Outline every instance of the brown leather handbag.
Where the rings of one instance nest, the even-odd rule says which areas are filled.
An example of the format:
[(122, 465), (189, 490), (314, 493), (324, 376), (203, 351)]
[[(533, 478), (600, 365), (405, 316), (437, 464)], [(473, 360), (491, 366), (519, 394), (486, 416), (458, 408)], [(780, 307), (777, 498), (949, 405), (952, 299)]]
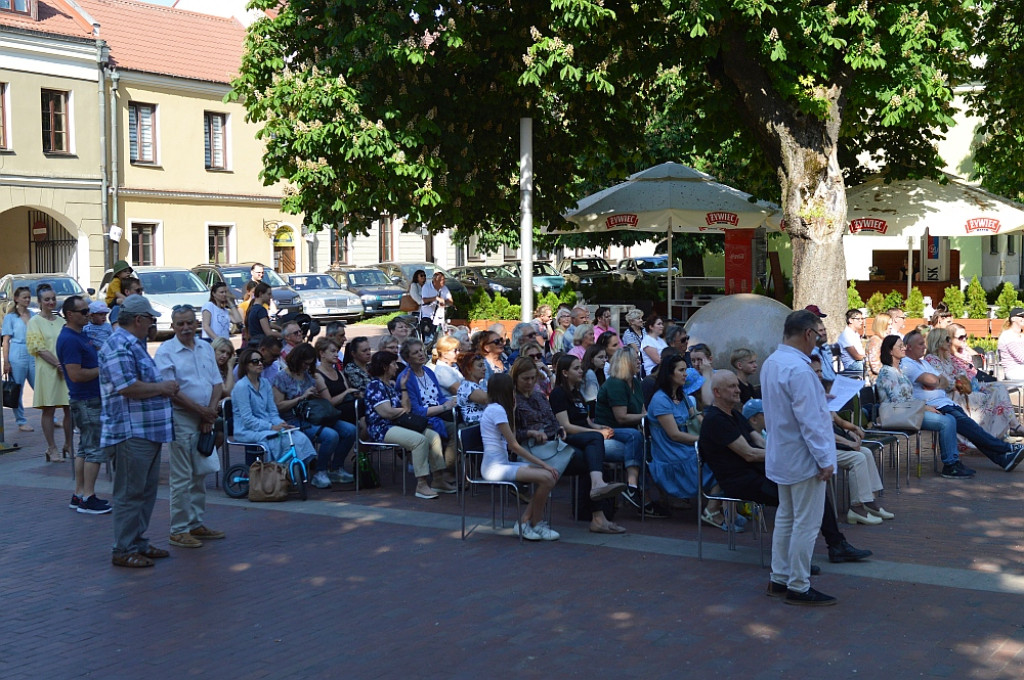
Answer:
[(287, 499), (289, 486), (286, 468), (282, 465), (275, 463), (269, 463), (258, 460), (250, 466), (248, 498), (251, 502), (279, 502)]

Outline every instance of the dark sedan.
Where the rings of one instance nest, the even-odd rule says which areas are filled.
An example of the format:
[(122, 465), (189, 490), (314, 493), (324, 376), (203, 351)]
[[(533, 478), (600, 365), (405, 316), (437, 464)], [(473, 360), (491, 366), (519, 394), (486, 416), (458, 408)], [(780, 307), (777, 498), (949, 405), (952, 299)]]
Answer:
[(360, 297), (367, 315), (386, 313), (398, 310), (401, 298), (406, 290), (394, 284), (382, 270), (371, 267), (338, 267), (330, 269), (327, 273), (335, 279), (339, 284)]
[(451, 269), (451, 274), (468, 288), (471, 292), (482, 286), (492, 293), (519, 293), (521, 289), (520, 279), (511, 271), (505, 267), (494, 265), (456, 267)]

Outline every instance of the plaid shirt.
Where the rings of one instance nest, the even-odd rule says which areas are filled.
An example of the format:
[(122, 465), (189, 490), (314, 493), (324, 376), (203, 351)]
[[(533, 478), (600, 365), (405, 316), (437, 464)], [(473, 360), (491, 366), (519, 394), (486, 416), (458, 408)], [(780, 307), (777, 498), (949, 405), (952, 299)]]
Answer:
[(100, 446), (105, 447), (112, 446), (131, 438), (137, 438), (159, 443), (171, 442), (173, 437), (171, 398), (159, 396), (142, 399), (130, 399), (122, 396), (119, 392), (137, 382), (160, 382), (161, 378), (155, 363), (147, 352), (145, 344), (123, 329), (117, 328), (100, 351), (100, 384), (102, 401)]

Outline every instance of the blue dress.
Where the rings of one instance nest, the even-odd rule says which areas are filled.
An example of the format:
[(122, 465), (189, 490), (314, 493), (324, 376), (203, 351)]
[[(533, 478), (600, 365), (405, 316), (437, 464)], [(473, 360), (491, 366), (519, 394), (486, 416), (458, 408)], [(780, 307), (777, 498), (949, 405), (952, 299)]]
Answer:
[[(262, 444), (268, 448), (271, 462), (277, 460), (289, 449), (289, 440), (287, 436), (279, 436), (271, 429), (274, 425), (285, 422), (280, 416), (274, 400), (273, 391), (269, 381), (261, 377), (259, 391), (255, 389), (247, 377), (238, 380), (231, 393), (233, 417), (233, 439), (237, 441)], [(316, 456), (316, 451), (307, 436), (297, 431), (292, 433), (298, 459), (305, 461)]]
[[(648, 408), (649, 421), (652, 437), (652, 458), (649, 468), (652, 476), (661, 488), (671, 496), (679, 498), (693, 498), (698, 495), (696, 450), (694, 446), (671, 440), (658, 420), (658, 416), (671, 414), (680, 430), (685, 432), (691, 405), (695, 405), (690, 396), (677, 404), (662, 390), (657, 390)], [(715, 484), (709, 467), (704, 470), (704, 489)]]

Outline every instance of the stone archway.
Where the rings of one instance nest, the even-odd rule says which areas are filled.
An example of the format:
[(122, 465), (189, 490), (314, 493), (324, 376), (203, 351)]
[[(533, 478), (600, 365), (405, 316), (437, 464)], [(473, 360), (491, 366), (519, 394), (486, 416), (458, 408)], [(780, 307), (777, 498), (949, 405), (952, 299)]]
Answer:
[(4, 247), (0, 251), (0, 271), (15, 273), (67, 273), (75, 278), (79, 278), (80, 260), (78, 231), (65, 216), (58, 215), (37, 206), (18, 206), (0, 213), (0, 233)]

